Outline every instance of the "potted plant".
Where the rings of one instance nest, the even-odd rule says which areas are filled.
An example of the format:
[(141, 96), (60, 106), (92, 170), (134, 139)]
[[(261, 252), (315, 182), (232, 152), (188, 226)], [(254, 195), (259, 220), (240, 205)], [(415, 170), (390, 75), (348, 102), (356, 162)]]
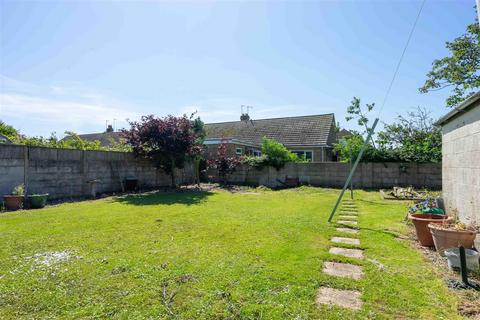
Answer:
[(41, 208), (45, 207), (47, 199), (49, 195), (50, 194), (46, 193), (44, 194), (36, 194), (28, 195), (28, 199), (29, 207), (32, 208)]
[(22, 202), (24, 195), (24, 185), (22, 184), (17, 186), (16, 186), (9, 195), (4, 195), (5, 206), (7, 210), (17, 210), (21, 208), (22, 206)]
[(428, 198), (426, 199), (417, 201), (414, 206), (409, 209), (409, 213), (408, 217), (414, 225), (418, 241), (419, 241), (422, 246), (434, 246), (432, 235), (428, 227), (429, 224), (445, 224), (450, 223), (453, 219), (445, 215), (443, 210), (437, 207), (435, 199)]
[(445, 250), (451, 248), (455, 248), (462, 246), (467, 249), (470, 249), (474, 247), (474, 240), (479, 229), (474, 223), (470, 223), (467, 227), (467, 225), (458, 221), (458, 215), (456, 210), (454, 210), (453, 218), (456, 222), (452, 224), (442, 223), (433, 225), (429, 225), (430, 232), (431, 232), (435, 247), (438, 253), (443, 256), (445, 255)]

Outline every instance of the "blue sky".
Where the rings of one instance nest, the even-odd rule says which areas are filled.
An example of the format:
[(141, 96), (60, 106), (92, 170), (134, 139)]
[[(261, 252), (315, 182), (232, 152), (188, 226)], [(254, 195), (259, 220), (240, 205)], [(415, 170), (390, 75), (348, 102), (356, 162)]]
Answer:
[[(196, 110), (205, 122), (238, 120), (241, 104), (252, 105), (251, 117), (258, 118), (334, 113), (343, 126), (356, 127), (344, 121), (345, 110), (354, 95), (366, 102), (375, 102), (380, 105), (420, 5), (420, 1), (352, 1), (182, 2), (164, 2), (86, 1), (82, 2), (10, 1), (1, 0), (0, 5), (0, 118), (29, 135), (47, 135), (54, 130), (61, 136), (66, 129), (82, 133), (103, 131), (107, 120), (117, 119), (117, 127), (126, 126), (125, 118), (135, 119), (144, 114), (164, 115), (189, 113)], [(399, 113), (403, 114), (419, 106), (427, 107), (435, 118), (447, 112), (444, 101), (449, 92), (418, 93), (433, 60), (447, 55), (444, 43), (464, 33), (467, 25), (475, 20), (474, 0), (427, 1), (381, 118), (389, 122)]]

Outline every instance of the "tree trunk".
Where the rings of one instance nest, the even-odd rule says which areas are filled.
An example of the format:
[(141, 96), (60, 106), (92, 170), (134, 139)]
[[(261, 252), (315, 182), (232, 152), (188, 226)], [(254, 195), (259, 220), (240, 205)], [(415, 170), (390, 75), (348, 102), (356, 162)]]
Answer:
[(175, 163), (173, 157), (171, 160), (171, 174), (170, 172), (171, 178), (171, 186), (172, 188), (176, 188), (175, 179)]
[(199, 173), (200, 167), (200, 159), (196, 158), (194, 160), (194, 166), (195, 170), (194, 175), (195, 173), (195, 179), (194, 183), (198, 185), (196, 186), (200, 186), (200, 171)]

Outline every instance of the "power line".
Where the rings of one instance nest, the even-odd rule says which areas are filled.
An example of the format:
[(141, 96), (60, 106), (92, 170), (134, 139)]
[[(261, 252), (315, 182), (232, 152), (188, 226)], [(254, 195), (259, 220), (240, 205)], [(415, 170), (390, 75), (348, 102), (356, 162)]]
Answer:
[(398, 73), (400, 66), (403, 60), (404, 56), (409, 44), (415, 29), (420, 16), (424, 6), (426, 0), (423, 0), (413, 25), (409, 34), (408, 38), (401, 55), (397, 65), (395, 69), (394, 74), (389, 85), (380, 108), (379, 112), (377, 117), (379, 117), (386, 103), (388, 97), (392, 88), (394, 82)]

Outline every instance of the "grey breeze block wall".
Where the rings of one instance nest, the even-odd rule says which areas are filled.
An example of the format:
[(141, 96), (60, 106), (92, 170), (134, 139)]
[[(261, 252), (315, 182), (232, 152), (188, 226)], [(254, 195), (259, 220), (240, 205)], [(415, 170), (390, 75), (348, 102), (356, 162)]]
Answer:
[[(228, 183), (254, 185), (264, 185), (270, 187), (277, 187), (282, 185), (279, 181), (284, 181), (286, 176), (295, 178), (298, 177), (301, 183), (309, 184), (314, 186), (333, 187), (343, 187), (349, 172), (349, 164), (334, 162), (326, 162), (322, 163), (290, 163), (280, 170), (273, 168), (264, 168), (260, 170), (247, 166), (243, 165), (237, 168), (235, 172), (227, 177)], [(353, 180), (354, 188), (390, 188), (394, 186), (413, 186), (419, 188), (441, 189), (442, 183), (442, 168), (440, 163), (360, 163), (355, 173)], [(208, 175), (212, 181), (219, 181), (217, 173), (209, 170)]]
[[(127, 177), (133, 177), (138, 178), (140, 187), (147, 188), (169, 186), (172, 179), (161, 170), (155, 168), (150, 161), (137, 158), (131, 153), (104, 151), (89, 151), (22, 146), (18, 145), (0, 145), (0, 197), (11, 192), (15, 186), (25, 182), (28, 194), (39, 193), (49, 193), (51, 199), (60, 198), (73, 198), (91, 195), (91, 185), (87, 182), (95, 179), (99, 180), (96, 187), (97, 193), (105, 193), (121, 191), (121, 182)], [(176, 170), (176, 182), (180, 184), (193, 182), (193, 168), (189, 166), (182, 170)]]
[(443, 181), (443, 193), (445, 200), (445, 204), (448, 211), (457, 210), (460, 220), (466, 223), (472, 223), (480, 225), (480, 104), (477, 104), (474, 108), (467, 112), (462, 114), (445, 124), (442, 128), (442, 159), (444, 180)]

